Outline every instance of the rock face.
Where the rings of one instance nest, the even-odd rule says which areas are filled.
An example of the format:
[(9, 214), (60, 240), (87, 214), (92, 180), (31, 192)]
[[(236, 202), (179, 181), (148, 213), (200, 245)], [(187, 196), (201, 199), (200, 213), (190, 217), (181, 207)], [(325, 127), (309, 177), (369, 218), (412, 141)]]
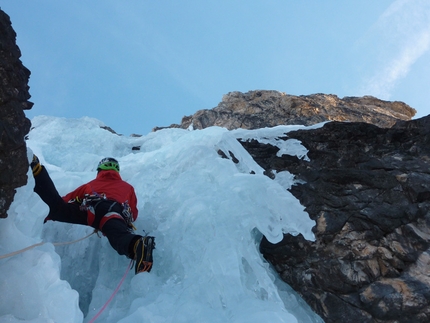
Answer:
[(309, 161), (286, 155), (276, 157), (278, 148), (253, 141), (241, 143), (272, 178), (276, 172), (287, 171), (295, 175), (298, 183), (289, 190), (305, 206), (309, 216), (318, 223), (314, 228), (316, 239), (313, 243), (300, 236), (285, 235), (283, 241), (274, 245), (263, 239), (259, 247), (265, 258), (272, 263), (284, 281), (298, 291), (317, 313), (327, 322), (430, 322), (430, 116), (416, 120), (396, 123), (392, 128), (380, 128), (371, 124), (330, 122), (318, 129), (291, 132), (282, 140), (299, 139), (308, 150)]
[[(184, 117), (180, 125), (170, 125), (173, 127), (186, 129), (191, 126), (195, 129), (201, 129), (212, 126), (221, 126), (230, 130), (238, 128), (255, 129), (280, 125), (290, 125), (294, 124), (305, 125), (310, 125), (326, 121), (342, 121), (371, 123), (380, 127), (391, 127), (397, 120), (409, 120), (415, 115), (416, 111), (405, 103), (384, 101), (370, 96), (360, 97), (347, 97), (340, 99), (336, 95), (316, 94), (305, 96), (295, 96), (276, 91), (251, 91), (246, 93), (234, 92), (226, 94), (216, 108), (209, 110), (200, 110), (193, 115)], [(153, 131), (163, 129), (157, 126)]]
[(16, 44), (16, 34), (12, 28), (9, 16), (0, 10), (0, 80), (1, 84), (0, 89), (0, 217), (7, 217), (6, 213), (13, 199), (16, 188), (26, 184), (27, 180), (26, 174), (28, 169), (27, 152), (24, 136), (29, 132), (30, 126), (30, 121), (26, 118), (23, 110), (30, 109), (33, 104), (27, 100), (30, 99), (28, 83), (30, 72), (27, 68), (25, 68), (20, 60), (21, 53)]

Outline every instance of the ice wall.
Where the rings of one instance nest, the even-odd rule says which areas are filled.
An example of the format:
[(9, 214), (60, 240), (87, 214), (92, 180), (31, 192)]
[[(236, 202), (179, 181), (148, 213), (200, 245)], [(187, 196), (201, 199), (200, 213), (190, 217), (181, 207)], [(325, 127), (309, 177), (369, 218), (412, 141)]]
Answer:
[[(97, 163), (102, 157), (111, 156), (117, 158), (121, 166), (121, 177), (135, 187), (138, 199), (139, 217), (135, 224), (140, 233), (145, 232), (157, 237), (153, 271), (135, 276), (131, 271), (116, 296), (96, 322), (322, 322), (287, 285), (280, 281), (258, 251), (258, 244), (263, 234), (272, 242), (280, 241), (283, 233), (302, 234), (308, 239), (313, 239), (311, 228), (315, 223), (311, 221), (301, 205), (285, 188), (293, 184), (293, 178), (287, 174), (278, 174), (278, 179), (274, 181), (263, 175), (262, 170), (237, 141), (237, 137), (259, 137), (277, 144), (276, 138), (297, 127), (289, 126), (253, 131), (230, 131), (216, 127), (200, 130), (165, 129), (142, 137), (120, 137), (101, 128), (102, 122), (91, 118), (67, 119), (40, 116), (34, 119), (28, 142), (30, 158), (32, 150), (47, 168), (60, 194), (65, 194), (81, 184), (94, 178)], [(44, 244), (21, 254), (0, 261), (0, 322), (89, 322), (112, 294), (125, 272), (129, 263), (126, 257), (118, 255), (110, 246), (106, 238), (94, 236), (74, 244), (55, 247), (49, 242), (74, 241), (92, 232), (90, 227), (52, 222), (42, 225), (48, 207), (32, 192), (34, 182), (30, 172), (28, 185), (19, 189), (7, 219), (0, 221), (0, 256), (39, 242)], [(306, 150), (297, 142), (282, 147), (282, 152), (306, 158)], [(228, 157), (230, 150), (239, 161), (238, 165), (220, 157), (217, 150), (222, 150)]]

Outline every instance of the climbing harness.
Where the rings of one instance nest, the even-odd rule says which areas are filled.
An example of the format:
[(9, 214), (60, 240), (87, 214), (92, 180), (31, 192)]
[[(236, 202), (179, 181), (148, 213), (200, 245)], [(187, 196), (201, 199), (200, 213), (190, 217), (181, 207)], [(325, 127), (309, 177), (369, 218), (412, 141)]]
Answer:
[[(0, 259), (3, 259), (17, 255), (26, 251), (42, 245), (46, 243), (48, 243), (43, 241), (39, 243), (38, 243), (14, 252), (0, 256)], [(55, 246), (58, 246), (71, 244), (76, 243), (85, 239), (98, 232), (98, 230), (94, 230), (93, 232), (82, 238), (72, 241), (67, 242), (63, 242), (51, 243)]]
[(79, 207), (81, 211), (86, 211), (90, 210), (93, 214), (94, 213), (97, 206), (101, 201), (106, 200), (107, 200), (107, 198), (105, 194), (99, 194), (95, 193), (93, 194), (85, 194), (85, 195), (81, 202), (77, 196), (76, 200), (79, 204), (80, 202), (80, 207)]
[(133, 218), (131, 208), (128, 203), (128, 201), (127, 201), (123, 203), (122, 204), (123, 208), (122, 215), (126, 223), (131, 229), (136, 230), (137, 230), (133, 223)]
[(119, 290), (128, 273), (132, 267), (134, 262), (134, 260), (131, 260), (129, 265), (125, 273), (120, 281), (118, 285), (110, 297), (99, 311), (88, 323), (92, 323), (96, 321), (96, 320), (106, 308), (112, 300)]
[[(75, 202), (80, 203), (80, 211), (88, 211), (92, 213), (95, 217), (89, 224), (94, 227), (98, 227), (102, 221), (104, 222), (96, 212), (98, 205), (105, 209), (104, 216), (105, 217), (112, 214), (117, 214), (122, 217), (131, 231), (137, 230), (133, 223), (133, 217), (131, 208), (127, 201), (120, 203), (114, 200), (108, 199), (105, 194), (99, 194), (93, 191), (93, 194), (85, 194), (84, 198), (81, 200), (77, 197), (68, 203)], [(102, 204), (106, 202), (109, 207), (106, 211), (106, 204)]]

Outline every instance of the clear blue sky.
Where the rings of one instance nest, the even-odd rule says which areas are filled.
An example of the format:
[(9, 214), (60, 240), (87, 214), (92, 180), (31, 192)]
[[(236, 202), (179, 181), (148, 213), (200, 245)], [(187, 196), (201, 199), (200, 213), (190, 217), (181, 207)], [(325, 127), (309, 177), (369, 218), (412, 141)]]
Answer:
[(24, 65), (31, 70), (30, 91), (35, 106), (27, 114), (30, 119), (36, 115), (49, 115), (76, 118), (87, 116), (98, 118), (118, 132), (127, 135), (132, 133), (147, 134), (154, 127), (180, 123), (182, 117), (203, 109), (214, 108), (221, 100), (223, 95), (231, 91), (276, 90), (295, 95), (306, 95), (316, 93), (336, 94), (340, 97), (370, 95), (390, 101), (399, 100), (407, 103), (418, 111), (416, 118), (430, 114), (430, 0), (424, 0), (341, 0), (219, 0), (215, 1), (165, 0), (94, 0), (90, 1), (28, 0), (2, 0), (0, 6), (11, 18)]

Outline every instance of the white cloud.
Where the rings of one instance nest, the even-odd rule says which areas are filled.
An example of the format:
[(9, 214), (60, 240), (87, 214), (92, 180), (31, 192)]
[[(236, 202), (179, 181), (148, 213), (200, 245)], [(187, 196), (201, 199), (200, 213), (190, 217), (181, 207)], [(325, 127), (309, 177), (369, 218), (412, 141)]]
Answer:
[(430, 1), (426, 0), (397, 0), (382, 14), (372, 30), (374, 40), (378, 49), (377, 54), (378, 63), (372, 76), (366, 79), (365, 83), (361, 90), (362, 94), (370, 94), (383, 99), (389, 99), (398, 81), (407, 75), (416, 61), (430, 50)]

